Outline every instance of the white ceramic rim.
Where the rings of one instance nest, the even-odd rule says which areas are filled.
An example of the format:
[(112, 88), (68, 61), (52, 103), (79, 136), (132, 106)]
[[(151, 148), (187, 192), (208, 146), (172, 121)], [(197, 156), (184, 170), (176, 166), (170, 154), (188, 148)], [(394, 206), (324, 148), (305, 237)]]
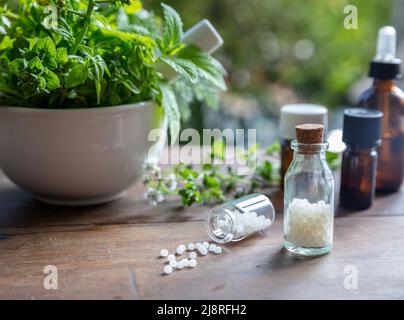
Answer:
[(61, 109), (53, 108), (39, 108), (35, 107), (31, 108), (27, 107), (14, 107), (0, 106), (0, 113), (2, 109), (3, 110), (12, 111), (18, 113), (75, 113), (96, 112), (103, 111), (108, 113), (111, 112), (118, 112), (125, 111), (133, 109), (142, 109), (150, 105), (156, 105), (158, 104), (151, 100), (149, 101), (144, 101), (131, 104), (118, 105), (114, 106), (96, 107), (76, 108), (78, 109), (70, 108), (59, 108)]

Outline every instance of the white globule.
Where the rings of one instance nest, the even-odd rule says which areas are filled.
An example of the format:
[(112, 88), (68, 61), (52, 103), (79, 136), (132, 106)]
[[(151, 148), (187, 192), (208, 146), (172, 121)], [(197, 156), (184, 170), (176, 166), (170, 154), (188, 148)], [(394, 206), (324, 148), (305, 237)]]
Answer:
[(184, 245), (181, 245), (177, 247), (176, 252), (178, 255), (182, 255), (185, 251), (186, 249)]
[(202, 245), (207, 249), (209, 248), (210, 244), (209, 243), (205, 241), (205, 243), (204, 241)]
[(175, 259), (174, 260), (170, 260), (169, 263), (169, 264), (172, 268), (176, 268), (178, 263), (177, 262)]
[(214, 252), (215, 251), (216, 245), (214, 244), (210, 244), (209, 249), (209, 251)]
[[(263, 215), (258, 215), (254, 212), (246, 212), (242, 213), (235, 211), (233, 213), (234, 217), (234, 221), (235, 231), (234, 238), (244, 238), (252, 234), (263, 230), (271, 226), (272, 222), (271, 220), (267, 218)], [(222, 230), (227, 227), (229, 226), (221, 226)]]
[(220, 247), (215, 247), (214, 251), (212, 251), (216, 254), (218, 254), (222, 253), (222, 248)]
[(193, 268), (196, 267), (197, 264), (197, 260), (193, 259), (192, 258), (189, 262), (189, 267)]
[(183, 261), (179, 261), (177, 264), (177, 269), (181, 270), (182, 269), (184, 268), (184, 262)]
[(164, 249), (163, 248), (160, 252), (160, 256), (163, 257), (167, 257), (169, 253), (168, 250)]
[(165, 274), (169, 274), (172, 273), (173, 270), (171, 266), (169, 265), (165, 265), (163, 270)]
[(203, 245), (199, 242), (195, 244), (195, 249), (198, 249)]
[(174, 260), (176, 259), (174, 254), (170, 254), (167, 256), (167, 260), (169, 261)]
[(288, 205), (288, 220), (286, 224), (285, 240), (289, 242), (302, 247), (311, 247), (313, 248), (329, 246), (332, 242), (333, 218), (333, 208), (330, 204), (326, 204), (323, 200), (316, 203), (311, 203), (306, 199), (295, 199)]
[(181, 260), (184, 266), (184, 267), (188, 267), (189, 263), (189, 260), (188, 259), (185, 259)]
[(189, 258), (192, 259), (196, 259), (197, 258), (197, 254), (195, 252), (191, 252), (189, 255)]
[(188, 250), (192, 251), (195, 250), (195, 244), (193, 243), (189, 243), (188, 246)]
[(201, 248), (200, 246), (199, 253), (202, 255), (207, 255), (208, 253), (208, 249), (207, 251), (206, 247), (202, 246)]

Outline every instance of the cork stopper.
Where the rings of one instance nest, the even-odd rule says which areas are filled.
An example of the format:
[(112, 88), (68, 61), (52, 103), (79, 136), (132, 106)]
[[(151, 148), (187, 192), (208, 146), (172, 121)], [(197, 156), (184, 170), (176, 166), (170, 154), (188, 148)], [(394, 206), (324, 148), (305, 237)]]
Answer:
[(296, 138), (298, 143), (307, 144), (319, 144), (323, 142), (324, 130), (324, 126), (320, 124), (304, 124), (296, 126)]

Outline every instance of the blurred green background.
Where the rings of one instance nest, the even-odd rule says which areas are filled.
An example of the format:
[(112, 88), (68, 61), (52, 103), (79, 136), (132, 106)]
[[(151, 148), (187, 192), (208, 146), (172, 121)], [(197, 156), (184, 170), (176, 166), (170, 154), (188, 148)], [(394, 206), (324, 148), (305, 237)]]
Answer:
[[(394, 10), (402, 9), (401, 1), (385, 0), (354, 0), (350, 1), (338, 0), (246, 0), (242, 1), (228, 0), (208, 0), (200, 1), (178, 0), (164, 0), (177, 10), (183, 18), (186, 30), (201, 19), (207, 18), (214, 24), (224, 39), (224, 47), (214, 55), (225, 65), (229, 73), (229, 92), (223, 96), (221, 110), (213, 113), (195, 106), (193, 116), (185, 125), (198, 128), (223, 127), (253, 127), (272, 132), (264, 136), (260, 134), (259, 140), (266, 142), (276, 137), (276, 128), (273, 120), (282, 105), (291, 102), (309, 102), (321, 104), (338, 111), (338, 107), (352, 103), (348, 94), (358, 81), (366, 77), (369, 63), (375, 52), (377, 31), (383, 25), (394, 24), (393, 17)], [(345, 5), (354, 5), (359, 9), (358, 30), (346, 30), (342, 24), (345, 18), (344, 9)], [(144, 4), (146, 8), (160, 12), (160, 0), (145, 0)]]

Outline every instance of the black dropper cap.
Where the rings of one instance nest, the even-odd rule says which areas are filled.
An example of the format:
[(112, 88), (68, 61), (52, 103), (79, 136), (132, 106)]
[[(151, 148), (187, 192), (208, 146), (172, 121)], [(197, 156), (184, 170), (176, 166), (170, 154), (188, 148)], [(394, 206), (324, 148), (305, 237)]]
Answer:
[(371, 148), (380, 145), (381, 141), (381, 122), (383, 115), (383, 113), (379, 111), (362, 108), (351, 108), (344, 111), (343, 140), (348, 145), (352, 147), (367, 148)]
[(401, 77), (401, 60), (399, 59), (395, 59), (394, 61), (389, 63), (381, 62), (374, 60), (371, 62), (369, 76), (372, 78), (380, 80), (390, 80), (397, 79)]

